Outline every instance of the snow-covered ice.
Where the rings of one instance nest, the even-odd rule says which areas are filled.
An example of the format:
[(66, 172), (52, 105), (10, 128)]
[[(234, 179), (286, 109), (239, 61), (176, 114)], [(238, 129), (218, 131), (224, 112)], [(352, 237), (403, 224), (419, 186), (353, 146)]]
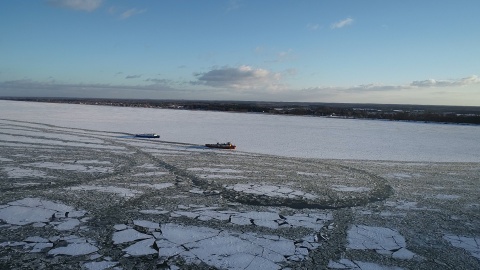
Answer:
[(330, 261), (328, 265), (329, 268), (334, 269), (360, 270), (401, 270), (404, 269), (399, 267), (385, 266), (373, 263), (354, 260), (354, 261), (346, 259), (342, 259), (338, 261)]
[(461, 248), (469, 252), (475, 257), (480, 260), (480, 237), (470, 237), (451, 235), (445, 235), (444, 238), (446, 240), (455, 247)]
[(354, 225), (348, 232), (348, 248), (362, 250), (375, 250), (378, 254), (387, 255), (399, 259), (412, 259), (417, 255), (407, 249), (406, 246), (405, 238), (396, 231), (389, 228), (365, 226), (366, 225)]
[[(317, 117), (297, 117), (274, 115), (160, 109), (138, 108), (121, 108), (102, 106), (90, 106), (70, 104), (55, 104), (7, 101), (1, 100), (0, 105), (0, 114), (3, 118), (56, 125), (67, 127), (97, 130), (128, 132), (134, 134), (141, 130), (149, 130), (153, 127), (162, 127), (161, 133), (162, 139), (169, 141), (186, 142), (201, 145), (212, 140), (212, 131), (214, 130), (215, 138), (235, 142), (237, 148), (247, 152), (298, 157), (334, 159), (389, 160), (403, 161), (476, 162), (480, 161), (480, 145), (478, 141), (478, 126), (456, 125), (442, 125), (438, 124), (346, 119), (337, 119)], [(103, 144), (88, 145), (83, 146), (96, 147)], [(76, 115), (75, 121), (72, 121), (71, 115)]]
[(224, 188), (240, 192), (251, 194), (261, 195), (265, 195), (271, 197), (291, 198), (314, 199), (318, 196), (303, 191), (291, 189), (290, 187), (270, 185), (254, 184), (236, 184), (232, 186), (229, 185), (225, 185)]
[(108, 193), (112, 193), (124, 198), (129, 199), (134, 197), (137, 195), (142, 193), (143, 192), (137, 190), (118, 187), (112, 186), (96, 186), (86, 185), (83, 185), (79, 186), (65, 188), (72, 191), (95, 191)]
[(69, 222), (68, 226), (72, 226), (72, 222), (76, 223), (72, 217), (76, 216), (78, 217), (82, 216), (86, 213), (82, 211), (77, 211), (72, 207), (62, 204), (40, 199), (41, 198), (25, 198), (25, 199), (14, 201), (2, 206), (0, 209), (0, 219), (10, 224), (17, 225), (25, 225), (35, 223), (44, 223), (52, 221), (52, 217), (64, 217), (66, 212), (72, 213), (73, 214), (68, 216), (71, 218), (64, 218), (65, 222)]
[[(203, 262), (214, 267), (232, 269), (279, 269), (290, 261), (295, 261), (309, 255), (309, 250), (306, 246), (312, 249), (317, 248), (318, 244), (313, 241), (313, 237), (303, 239), (303, 242), (296, 241), (273, 235), (265, 235), (253, 233), (241, 233), (225, 230), (221, 230), (205, 227), (189, 226), (172, 223), (161, 224), (161, 229), (151, 235), (145, 235), (131, 228), (115, 232), (114, 237), (125, 231), (128, 236), (128, 242), (135, 242), (122, 250), (129, 256), (143, 256), (158, 253), (159, 257), (167, 259), (176, 256), (180, 256), (189, 263)], [(136, 221), (136, 225), (151, 228), (153, 224), (143, 221)], [(115, 244), (125, 243), (127, 241), (117, 242)], [(313, 242), (305, 242), (309, 239)]]

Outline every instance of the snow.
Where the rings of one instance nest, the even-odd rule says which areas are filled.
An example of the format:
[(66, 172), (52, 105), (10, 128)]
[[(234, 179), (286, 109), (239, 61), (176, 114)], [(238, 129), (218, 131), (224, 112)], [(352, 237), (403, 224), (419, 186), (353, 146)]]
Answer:
[[(68, 104), (55, 104), (28, 102), (0, 101), (0, 115), (5, 119), (51, 124), (66, 127), (134, 133), (154, 127), (162, 127), (160, 131), (163, 140), (192, 143), (202, 145), (213, 140), (212, 136), (217, 140), (225, 140), (234, 142), (239, 150), (247, 152), (287, 156), (334, 159), (458, 162), (478, 162), (480, 158), (480, 145), (478, 141), (479, 126), (446, 125), (412, 122), (381, 121), (311, 117), (216, 112), (139, 108), (121, 108), (102, 106), (91, 106)], [(81, 146), (98, 148), (101, 144), (84, 144)], [(76, 121), (71, 121), (74, 114)], [(50, 145), (53, 140), (47, 140)]]

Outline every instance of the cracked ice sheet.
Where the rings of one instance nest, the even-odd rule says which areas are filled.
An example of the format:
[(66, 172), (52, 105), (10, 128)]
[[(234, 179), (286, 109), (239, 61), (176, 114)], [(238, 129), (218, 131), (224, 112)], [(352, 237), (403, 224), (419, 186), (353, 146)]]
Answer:
[(86, 211), (77, 211), (72, 207), (62, 204), (36, 198), (24, 198), (26, 199), (19, 200), (0, 206), (0, 219), (5, 221), (7, 223), (15, 225), (26, 225), (34, 223), (44, 223), (49, 222), (52, 216), (61, 217), (65, 217), (65, 213), (69, 211), (69, 218), (62, 218), (62, 221), (67, 222), (67, 224), (60, 224), (62, 229), (67, 227), (71, 228), (78, 220), (71, 218), (77, 217), (81, 217), (85, 215)]
[(131, 189), (122, 188), (118, 187), (110, 186), (103, 187), (105, 186), (96, 186), (82, 185), (80, 186), (65, 188), (67, 190), (71, 190), (76, 191), (74, 190), (89, 191), (96, 191), (108, 193), (113, 193), (119, 196), (124, 197), (128, 199), (135, 197), (138, 194), (142, 194), (143, 192)]
[(265, 195), (271, 197), (292, 198), (315, 199), (318, 197), (312, 194), (297, 190), (294, 190), (288, 187), (267, 185), (253, 184), (236, 184), (232, 186), (225, 185), (224, 188), (240, 192), (259, 195)]
[[(136, 242), (123, 249), (127, 256), (139, 256), (157, 253), (156, 248), (160, 258), (169, 258), (180, 255), (187, 263), (198, 263), (202, 261), (208, 265), (220, 268), (233, 269), (279, 269), (290, 261), (303, 260), (311, 250), (319, 247), (312, 236), (308, 236), (299, 241), (295, 241), (274, 235), (260, 235), (256, 233), (238, 233), (204, 227), (186, 226), (170, 223), (161, 225), (161, 229), (154, 232), (150, 231), (151, 235), (142, 234), (143, 236), (137, 238)], [(114, 229), (122, 231), (114, 233), (114, 235), (124, 232), (129, 235), (136, 236), (141, 233), (123, 224), (117, 224)], [(146, 228), (157, 227), (157, 223), (139, 220), (135, 220), (135, 225)]]
[(119, 244), (141, 240), (152, 238), (152, 237), (153, 236), (142, 233), (130, 228), (131, 229), (127, 229), (115, 232), (112, 237), (114, 244)]
[(402, 270), (403, 268), (387, 266), (384, 266), (373, 263), (358, 261), (353, 261), (346, 259), (340, 259), (342, 260), (336, 262), (334, 261), (330, 261), (328, 265), (329, 268), (334, 269), (339, 269), (358, 270)]
[(52, 249), (48, 252), (48, 254), (53, 255), (62, 255), (77, 256), (90, 254), (95, 252), (99, 250), (96, 246), (91, 243), (87, 239), (80, 237), (75, 236), (71, 236), (69, 237), (64, 237), (64, 240), (67, 241), (68, 245), (63, 247), (60, 247)]
[(109, 269), (112, 267), (117, 265), (118, 263), (119, 262), (105, 261), (101, 261), (99, 262), (89, 262), (84, 264), (83, 266), (88, 269), (91, 270), (100, 270)]
[[(159, 256), (171, 255), (172, 249), (174, 253), (179, 253), (183, 258), (189, 262), (194, 262), (198, 259), (214, 267), (230, 269), (280, 269), (280, 265), (276, 264), (287, 261), (285, 256), (293, 256), (295, 253), (295, 246), (293, 241), (276, 236), (270, 236), (278, 240), (267, 239), (255, 234), (234, 234), (229, 232), (203, 227), (184, 226), (173, 224), (164, 224), (162, 227), (162, 238), (157, 241), (157, 245), (159, 248)], [(166, 253), (162, 254), (165, 249)]]
[[(173, 217), (184, 216), (190, 218), (202, 220), (209, 220), (214, 219), (222, 221), (228, 221), (237, 225), (252, 225), (252, 221), (254, 225), (275, 229), (279, 227), (301, 227), (319, 230), (323, 227), (325, 221), (333, 219), (330, 213), (300, 214), (295, 214), (291, 216), (281, 216), (277, 213), (273, 212), (246, 212), (224, 211), (215, 211), (215, 209), (193, 209), (190, 211), (173, 211), (170, 216)], [(182, 209), (185, 207), (178, 207)]]
[(467, 237), (452, 235), (445, 235), (443, 238), (448, 241), (454, 246), (460, 248), (461, 248), (469, 252), (475, 257), (480, 260), (480, 237)]
[[(15, 247), (22, 246), (24, 251), (31, 248), (30, 253), (36, 253), (44, 251), (46, 249), (50, 249), (48, 252), (49, 255), (62, 255), (77, 256), (89, 254), (98, 251), (98, 248), (93, 244), (96, 242), (84, 238), (73, 235), (62, 237), (53, 237), (49, 240), (38, 236), (28, 237), (22, 242), (10, 242), (0, 243), (0, 247), (7, 246)], [(66, 241), (67, 245), (51, 249), (56, 241)]]
[(417, 255), (407, 249), (405, 239), (398, 232), (388, 228), (378, 227), (373, 227), (361, 225), (354, 225), (348, 232), (348, 248), (360, 250), (375, 250), (378, 254), (387, 255), (397, 259), (411, 259), (419, 255)]

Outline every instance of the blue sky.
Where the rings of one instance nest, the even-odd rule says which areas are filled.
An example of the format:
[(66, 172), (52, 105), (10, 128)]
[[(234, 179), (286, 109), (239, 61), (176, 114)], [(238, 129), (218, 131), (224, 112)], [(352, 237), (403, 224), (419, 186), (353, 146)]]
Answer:
[(170, 99), (196, 99), (331, 102), (416, 104), (469, 105), (480, 106), (480, 0), (363, 0), (164, 0), (160, 1), (84, 0), (39, 0), (35, 1), (1, 1), (0, 6), (0, 96), (43, 96)]

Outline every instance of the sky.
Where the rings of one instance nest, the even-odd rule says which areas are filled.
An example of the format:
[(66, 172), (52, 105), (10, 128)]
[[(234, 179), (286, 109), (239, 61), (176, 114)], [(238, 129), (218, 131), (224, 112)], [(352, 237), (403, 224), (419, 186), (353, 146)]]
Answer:
[(33, 1), (0, 1), (0, 97), (69, 97), (92, 98), (223, 100), (408, 104), (480, 106), (480, 0), (247, 0), (135, 0), (37, 0)]

